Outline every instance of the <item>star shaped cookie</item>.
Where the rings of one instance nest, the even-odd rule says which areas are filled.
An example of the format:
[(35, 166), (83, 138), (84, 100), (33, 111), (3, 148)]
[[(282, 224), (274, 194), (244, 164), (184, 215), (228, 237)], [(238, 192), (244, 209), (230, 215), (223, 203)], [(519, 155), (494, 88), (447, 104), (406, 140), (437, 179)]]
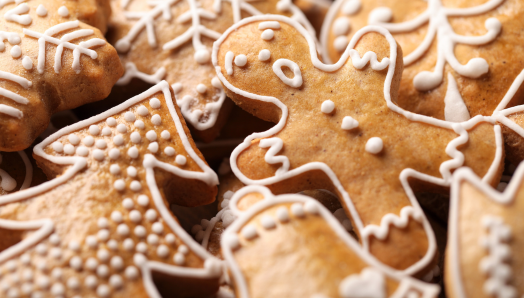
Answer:
[(217, 291), (222, 268), (218, 262), (187, 235), (167, 207), (171, 202), (188, 207), (211, 203), (216, 195), (217, 176), (202, 159), (193, 142), (178, 108), (173, 105), (172, 92), (167, 82), (163, 81), (145, 92), (99, 115), (59, 130), (34, 148), (34, 156), (48, 176), (57, 178), (38, 186), (12, 194), (0, 197), (0, 227), (2, 231), (2, 249), (0, 253), (0, 291), (9, 297), (22, 296), (39, 297), (43, 296), (158, 297), (174, 291), (180, 296), (209, 295)]

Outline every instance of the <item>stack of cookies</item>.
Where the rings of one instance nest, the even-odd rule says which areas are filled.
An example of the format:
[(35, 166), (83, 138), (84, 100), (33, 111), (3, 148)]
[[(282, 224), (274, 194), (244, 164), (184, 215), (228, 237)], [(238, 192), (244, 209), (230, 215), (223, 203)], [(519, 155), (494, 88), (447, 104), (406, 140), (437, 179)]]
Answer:
[(517, 0), (277, 0), (0, 0), (0, 199), (0, 297), (14, 298), (67, 297), (188, 297), (435, 298), (515, 298), (524, 296), (524, 279), (518, 272), (524, 268), (524, 225), (519, 215), (524, 209), (524, 128), (524, 2)]

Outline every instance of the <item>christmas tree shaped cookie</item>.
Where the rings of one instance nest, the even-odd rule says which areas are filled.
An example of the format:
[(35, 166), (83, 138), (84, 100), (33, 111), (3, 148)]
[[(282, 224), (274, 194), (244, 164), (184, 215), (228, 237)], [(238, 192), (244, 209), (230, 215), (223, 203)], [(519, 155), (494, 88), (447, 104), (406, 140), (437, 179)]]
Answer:
[(479, 116), (462, 123), (452, 123), (411, 113), (395, 106), (402, 68), (402, 54), (394, 39), (386, 30), (379, 27), (364, 28), (355, 35), (338, 64), (326, 65), (318, 60), (313, 39), (293, 19), (277, 16), (261, 16), (246, 19), (229, 29), (214, 45), (213, 62), (229, 96), (244, 109), (263, 119), (277, 123), (271, 130), (249, 136), (231, 154), (231, 168), (243, 183), (267, 185), (276, 193), (301, 191), (307, 189), (326, 189), (338, 195), (365, 249), (382, 262), (407, 274), (424, 274), (434, 267), (436, 245), (432, 230), (414, 195), (419, 190), (432, 191), (449, 186), (452, 171), (461, 166), (469, 166), (488, 183), (496, 183), (500, 176), (503, 151), (500, 128), (492, 118)]
[(517, 169), (506, 189), (501, 193), (482, 182), (474, 173), (467, 169), (462, 169), (456, 172), (452, 186), (449, 229), (445, 271), (446, 290), (448, 297), (521, 297), (524, 293), (524, 278), (521, 273), (523, 266), (522, 248), (524, 244), (523, 233), (522, 211), (524, 207), (524, 188), (523, 183), (524, 167), (522, 163)]
[(113, 15), (112, 24), (113, 29), (108, 38), (118, 51), (126, 68), (126, 72), (117, 85), (128, 85), (134, 77), (152, 84), (164, 79), (172, 85), (177, 103), (189, 125), (193, 127), (197, 136), (205, 141), (211, 141), (217, 136), (225, 123), (231, 107), (225, 99), (225, 95), (219, 81), (216, 77), (210, 58), (212, 43), (230, 26), (244, 17), (266, 13), (276, 13), (294, 17), (314, 34), (314, 30), (300, 10), (289, 0), (265, 0), (256, 2), (241, 0), (228, 1), (222, 0), (172, 0), (162, 1), (112, 0)]
[(37, 187), (0, 197), (0, 223), (3, 247), (0, 253), (0, 291), (10, 297), (38, 295), (73, 297), (77, 295), (85, 297), (159, 297), (160, 293), (168, 291), (182, 297), (213, 294), (217, 289), (222, 269), (218, 262), (187, 235), (167, 208), (170, 203), (189, 206), (211, 203), (216, 195), (217, 176), (202, 159), (193, 142), (177, 107), (173, 105), (172, 92), (165, 80), (145, 92), (104, 113), (60, 130), (35, 147), (35, 156), (47, 175), (57, 177)]
[(0, 34), (0, 102), (0, 151), (14, 151), (26, 149), (48, 125), (52, 113), (77, 107), (83, 104), (106, 98), (114, 84), (122, 74), (123, 70), (115, 49), (105, 41), (103, 34), (97, 29), (78, 20), (84, 20), (105, 30), (104, 16), (108, 17), (106, 5), (72, 1), (5, 0), (0, 2), (0, 23), (2, 27)]
[[(331, 8), (322, 27), (321, 40), (324, 50), (324, 61), (335, 62), (341, 57), (352, 36), (361, 28), (368, 25), (378, 25), (390, 31), (403, 49), (405, 69), (400, 84), (398, 105), (410, 111), (454, 122), (465, 121), (477, 115), (491, 115), (501, 102), (514, 82), (522, 85), (523, 79), (519, 74), (524, 74), (524, 53), (523, 49), (524, 37), (521, 32), (524, 18), (524, 9), (520, 0), (475, 0), (457, 1), (429, 0), (425, 1), (381, 0), (364, 1), (360, 0), (337, 0)], [(513, 91), (504, 105), (510, 107), (524, 103), (524, 93), (522, 89)]]
[[(372, 258), (345, 230), (331, 213), (317, 201), (306, 196), (294, 194), (273, 196), (267, 188), (258, 186), (248, 186), (238, 191), (231, 200), (230, 207), (239, 218), (224, 232), (221, 243), (222, 251), (229, 268), (237, 297), (311, 297), (320, 298), (335, 297), (348, 298), (371, 297), (438, 297), (438, 286), (423, 283), (408, 277), (401, 277)], [(247, 197), (258, 197), (258, 201), (246, 210), (241, 210), (235, 206)]]

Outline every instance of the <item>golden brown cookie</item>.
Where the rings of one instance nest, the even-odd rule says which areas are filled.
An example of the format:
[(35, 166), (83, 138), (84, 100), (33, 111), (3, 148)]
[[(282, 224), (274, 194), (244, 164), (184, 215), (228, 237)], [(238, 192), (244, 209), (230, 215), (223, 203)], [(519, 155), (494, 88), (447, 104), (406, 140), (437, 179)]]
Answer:
[(47, 183), (16, 193), (0, 197), (0, 225), (2, 236), (0, 259), (0, 281), (2, 294), (9, 297), (38, 295), (71, 297), (78, 295), (85, 297), (158, 297), (166, 293), (174, 293), (178, 296), (189, 297), (212, 294), (217, 291), (222, 269), (219, 263), (188, 236), (168, 209), (169, 202), (190, 207), (209, 203), (215, 200), (217, 177), (201, 157), (194, 144), (178, 108), (173, 104), (172, 91), (165, 80), (145, 92), (106, 112), (62, 129), (35, 147), (34, 156), (49, 177), (56, 177)]
[[(229, 96), (242, 108), (263, 119), (277, 123), (271, 130), (251, 135), (232, 152), (231, 167), (236, 176), (245, 184), (267, 185), (275, 193), (289, 193), (309, 189), (326, 189), (338, 195), (364, 247), (382, 262), (407, 274), (423, 274), (434, 267), (436, 247), (433, 232), (415, 197), (413, 192), (430, 192), (449, 185), (452, 171), (461, 166), (469, 166), (488, 183), (496, 184), (502, 171), (503, 151), (500, 129), (493, 118), (479, 116), (462, 123), (453, 123), (411, 113), (395, 105), (402, 69), (402, 54), (394, 39), (385, 29), (378, 27), (364, 28), (354, 36), (341, 60), (336, 65), (325, 65), (317, 59), (314, 39), (293, 20), (279, 16), (262, 16), (246, 19), (230, 28), (214, 45), (213, 58), (217, 73)], [(247, 61), (245, 65), (237, 65), (232, 61), (241, 56)]]
[(498, 108), (511, 107), (524, 103), (524, 88), (510, 91), (512, 84), (521, 85), (524, 78), (524, 58), (522, 29), (524, 25), (524, 8), (520, 0), (415, 0), (411, 1), (397, 0), (337, 0), (330, 9), (322, 29), (321, 42), (325, 50), (324, 61), (336, 61), (340, 58), (351, 38), (361, 28), (368, 25), (379, 25), (389, 30), (402, 48), (404, 53), (404, 70), (399, 88), (398, 105), (406, 110), (425, 115), (454, 122), (465, 121), (477, 115), (490, 115)]
[(486, 297), (521, 297), (524, 292), (524, 277), (521, 273), (523, 264), (522, 248), (524, 244), (522, 233), (524, 226), (522, 219), (522, 211), (524, 207), (524, 187), (523, 183), (524, 167), (522, 163), (517, 169), (512, 179), (502, 193), (486, 184), (468, 169), (462, 169), (456, 172), (451, 189), (451, 204), (445, 274), (446, 292), (449, 298)]
[[(0, 36), (1, 41), (0, 48), (0, 142), (0, 151), (14, 151), (26, 149), (48, 125), (51, 114), (63, 110), (70, 109), (89, 102), (93, 102), (106, 97), (114, 84), (123, 73), (123, 68), (114, 48), (106, 42), (100, 30), (105, 31), (105, 20), (109, 15), (109, 9), (104, 1), (96, 1), (85, 0), (79, 1), (8, 0), (0, 2), (1, 27)], [(86, 20), (87, 24), (78, 20)], [(98, 29), (89, 25), (99, 26)]]
[(294, 17), (313, 32), (314, 30), (300, 10), (289, 0), (267, 0), (254, 2), (241, 0), (226, 1), (222, 0), (185, 1), (171, 0), (155, 2), (132, 0), (112, 0), (113, 15), (111, 21), (112, 30), (108, 38), (118, 51), (126, 68), (126, 72), (117, 85), (127, 86), (135, 78), (153, 84), (163, 79), (167, 80), (172, 86), (175, 93), (176, 101), (189, 125), (195, 129), (195, 136), (207, 142), (217, 137), (228, 116), (231, 105), (230, 101), (226, 101), (221, 85), (210, 62), (210, 58), (212, 43), (230, 26), (244, 17), (265, 13), (276, 13)]
[[(426, 284), (408, 277), (403, 277), (378, 262), (370, 255), (348, 234), (331, 213), (316, 200), (297, 194), (273, 196), (267, 188), (259, 186), (249, 186), (237, 191), (229, 205), (239, 218), (225, 231), (221, 243), (222, 251), (229, 268), (236, 297), (242, 298), (251, 297), (337, 297), (346, 298), (369, 297), (437, 297), (439, 289), (436, 285)], [(235, 208), (236, 203), (247, 195), (261, 196), (261, 200), (245, 211)]]

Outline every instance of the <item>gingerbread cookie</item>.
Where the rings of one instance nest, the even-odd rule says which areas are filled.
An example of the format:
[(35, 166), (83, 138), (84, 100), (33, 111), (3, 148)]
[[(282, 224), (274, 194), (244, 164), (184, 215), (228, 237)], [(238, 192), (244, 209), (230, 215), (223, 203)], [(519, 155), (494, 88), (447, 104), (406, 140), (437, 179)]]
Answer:
[(268, 0), (253, 2), (241, 0), (228, 1), (222, 0), (208, 0), (197, 2), (193, 0), (182, 1), (172, 0), (157, 2), (130, 0), (112, 0), (113, 15), (111, 25), (113, 29), (108, 38), (118, 51), (126, 68), (126, 72), (117, 85), (127, 85), (135, 78), (153, 84), (163, 79), (167, 80), (172, 86), (175, 93), (176, 101), (188, 123), (195, 129), (195, 136), (207, 142), (215, 139), (226, 121), (231, 105), (229, 101), (225, 101), (225, 95), (210, 62), (211, 43), (220, 37), (221, 33), (243, 17), (265, 13), (279, 13), (294, 17), (314, 33), (314, 30), (300, 10), (289, 0)]
[(32, 156), (28, 155), (29, 149), (27, 151), (9, 152), (0, 152), (0, 196), (5, 195), (29, 188), (29, 187), (33, 187), (47, 181), (45, 174), (36, 166), (36, 163)]
[(521, 232), (524, 227), (521, 214), (524, 209), (524, 187), (523, 183), (524, 167), (522, 163), (517, 169), (511, 181), (501, 189), (505, 189), (502, 193), (486, 184), (468, 169), (461, 169), (455, 173), (451, 191), (451, 202), (448, 241), (446, 257), (445, 277), (446, 291), (448, 297), (521, 297), (524, 293), (524, 277), (520, 274), (523, 262), (522, 247), (524, 243)]
[[(346, 298), (367, 297), (437, 297), (439, 290), (437, 285), (426, 284), (408, 277), (401, 277), (392, 270), (379, 263), (372, 257), (351, 237), (347, 233), (330, 212), (317, 201), (305, 196), (294, 194), (273, 196), (267, 188), (259, 186), (248, 186), (238, 191), (230, 202), (230, 207), (239, 218), (230, 227), (225, 230), (221, 244), (223, 254), (231, 274), (232, 282), (237, 298), (254, 297), (340, 297)], [(262, 199), (245, 211), (236, 208), (236, 204), (244, 197), (251, 195)]]
[(212, 202), (216, 194), (217, 177), (202, 159), (193, 142), (178, 107), (174, 106), (169, 85), (165, 80), (145, 92), (104, 113), (60, 130), (35, 147), (34, 154), (40, 165), (53, 180), (36, 187), (5, 196), (0, 197), (0, 226), (2, 230), (2, 249), (0, 253), (0, 289), (7, 297), (26, 296), (40, 296), (159, 297), (163, 293), (174, 293), (182, 297), (212, 294), (217, 291), (222, 270), (220, 264), (186, 234), (166, 206), (171, 202), (187, 206), (195, 206)]
[[(214, 45), (213, 60), (219, 78), (226, 88), (226, 93), (241, 107), (259, 117), (278, 123), (271, 129), (262, 133), (254, 133), (233, 151), (231, 158), (231, 169), (243, 183), (268, 185), (275, 193), (300, 191), (306, 189), (326, 189), (337, 194), (350, 218), (364, 248), (384, 263), (407, 274), (422, 274), (432, 269), (436, 250), (434, 235), (414, 195), (422, 189), (426, 192), (449, 186), (453, 170), (462, 166), (470, 167), (488, 183), (496, 184), (502, 171), (503, 150), (500, 129), (493, 118), (477, 116), (463, 123), (453, 123), (411, 113), (395, 105), (402, 69), (402, 54), (392, 36), (382, 27), (367, 27), (355, 34), (341, 60), (335, 65), (324, 65), (317, 57), (313, 38), (293, 20), (278, 16), (262, 16), (246, 19), (231, 27)], [(233, 63), (241, 56), (247, 64)], [(264, 84), (252, 84), (263, 77)]]
[(454, 122), (465, 121), (477, 115), (491, 115), (507, 94), (509, 97), (505, 106), (510, 107), (524, 103), (524, 88), (508, 92), (514, 81), (521, 85), (524, 66), (524, 37), (521, 32), (524, 25), (524, 8), (519, 0), (455, 0), (451, 1), (433, 0), (422, 1), (384, 0), (363, 1), (359, 0), (337, 0), (330, 9), (322, 28), (321, 41), (324, 47), (324, 58), (327, 62), (336, 61), (341, 57), (352, 36), (361, 28), (368, 25), (379, 25), (390, 31), (403, 50), (405, 68), (402, 76), (397, 103), (404, 109), (417, 113)]
[(108, 13), (106, 5), (94, 3), (90, 1), (49, 1), (37, 0), (23, 1), (8, 0), (0, 2), (0, 23), (4, 31), (0, 31), (0, 37), (3, 42), (0, 46), (1, 57), (0, 80), (0, 151), (14, 151), (26, 149), (47, 126), (52, 113), (73, 108), (86, 103), (106, 98), (114, 84), (123, 73), (123, 68), (114, 48), (106, 42), (100, 30), (80, 21), (81, 18), (105, 30), (105, 21), (100, 20)]

